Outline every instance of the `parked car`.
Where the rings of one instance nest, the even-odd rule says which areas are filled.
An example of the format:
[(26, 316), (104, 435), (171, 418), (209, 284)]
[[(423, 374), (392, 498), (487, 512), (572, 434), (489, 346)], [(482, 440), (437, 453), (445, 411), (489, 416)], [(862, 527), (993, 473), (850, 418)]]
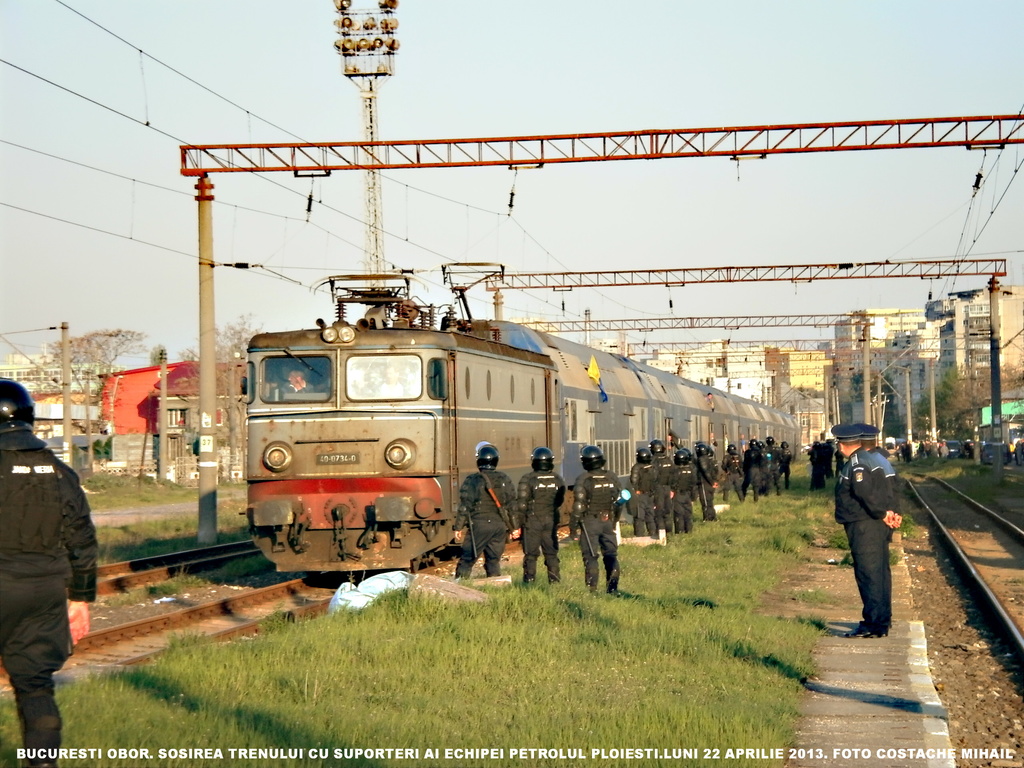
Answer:
[[(992, 464), (996, 447), (1000, 444), (989, 442), (982, 442), (981, 462), (984, 464)], [(1004, 464), (1008, 464), (1011, 460), (1012, 454), (1009, 447), (1003, 444), (1003, 454)]]
[(964, 455), (963, 450), (963, 444), (957, 440), (946, 440), (945, 443), (948, 450), (946, 458), (951, 459), (961, 458)]

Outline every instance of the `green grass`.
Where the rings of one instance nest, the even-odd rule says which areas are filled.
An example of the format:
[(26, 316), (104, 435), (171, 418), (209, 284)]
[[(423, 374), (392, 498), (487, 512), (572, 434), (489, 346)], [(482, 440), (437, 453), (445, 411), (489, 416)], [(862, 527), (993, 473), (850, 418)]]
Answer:
[[(813, 672), (811, 651), (823, 627), (816, 618), (782, 619), (758, 613), (759, 597), (807, 557), (806, 543), (834, 527), (829, 496), (795, 493), (732, 506), (717, 523), (697, 522), (693, 535), (674, 537), (666, 547), (620, 548), (622, 596), (592, 595), (584, 588), (580, 551), (574, 544), (561, 550), (563, 583), (521, 586), (519, 568), (509, 569), (517, 582), (511, 589), (493, 590), (488, 604), (449, 603), (393, 592), (364, 610), (297, 624), (278, 621), (258, 638), (223, 646), (188, 637), (151, 665), (87, 680), (57, 691), (65, 725), (65, 746), (149, 748), (150, 760), (107, 758), (87, 763), (97, 766), (252, 766), (260, 762), (229, 758), (228, 747), (339, 748), (420, 748), (421, 759), (287, 760), (289, 766), (473, 765), (477, 762), (424, 758), (426, 748), (538, 747), (542, 748), (672, 748), (783, 747), (792, 742), (803, 678)], [(13, 764), (17, 730), (11, 703), (0, 702), (0, 764)], [(224, 760), (159, 760), (158, 748), (220, 747)], [(567, 765), (566, 761), (506, 759), (487, 759), (486, 766)], [(697, 765), (701, 758), (666, 761), (674, 765)], [(767, 765), (768, 760), (739, 761), (729, 765)]]

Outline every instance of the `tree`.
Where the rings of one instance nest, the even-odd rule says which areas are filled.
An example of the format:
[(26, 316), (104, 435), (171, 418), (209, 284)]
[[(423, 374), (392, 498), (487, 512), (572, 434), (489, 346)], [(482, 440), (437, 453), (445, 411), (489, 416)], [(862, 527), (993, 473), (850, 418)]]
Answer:
[[(216, 329), (216, 339), (217, 361), (222, 363), (234, 361), (244, 356), (251, 338), (262, 331), (262, 326), (254, 325), (255, 317), (251, 314), (240, 315), (235, 321)], [(181, 360), (199, 360), (198, 346), (183, 349), (179, 354)]]
[(95, 373), (108, 373), (115, 370), (117, 359), (123, 355), (139, 353), (144, 349), (142, 343), (147, 334), (136, 331), (121, 329), (109, 329), (92, 332), (69, 340), (71, 360), (73, 368), (77, 368), (79, 372), (88, 369)]
[[(228, 441), (231, 451), (231, 468), (241, 465), (241, 457), (245, 454), (244, 415), (244, 403), (240, 393), (241, 373), (239, 369), (245, 362), (246, 351), (251, 338), (262, 331), (261, 327), (254, 326), (254, 315), (245, 314), (223, 327), (218, 327), (216, 331), (217, 377), (217, 392), (227, 394), (226, 412), (228, 427)], [(180, 354), (182, 360), (199, 360), (197, 347), (183, 350)]]
[(100, 383), (99, 375), (112, 373), (117, 368), (116, 361), (123, 355), (141, 352), (146, 334), (138, 331), (122, 329), (104, 329), (69, 339), (70, 356), (72, 376), (78, 383), (81, 390), (85, 394), (86, 418), (85, 432), (88, 437), (89, 468), (94, 457), (94, 446), (92, 440), (92, 421), (89, 410), (94, 398), (94, 390)]

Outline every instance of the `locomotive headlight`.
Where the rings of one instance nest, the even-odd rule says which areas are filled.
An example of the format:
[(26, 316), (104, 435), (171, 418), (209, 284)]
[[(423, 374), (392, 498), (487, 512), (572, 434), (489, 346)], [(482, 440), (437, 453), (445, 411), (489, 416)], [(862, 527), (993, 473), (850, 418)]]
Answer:
[(400, 470), (405, 469), (412, 465), (416, 457), (415, 446), (411, 441), (404, 439), (398, 439), (390, 443), (385, 450), (385, 459), (388, 465), (395, 469)]
[(355, 330), (352, 326), (342, 323), (336, 323), (332, 325), (327, 325), (321, 320), (316, 321), (321, 329), (321, 338), (325, 343), (332, 344), (340, 342), (345, 344), (350, 343), (355, 339)]
[(293, 457), (293, 453), (291, 448), (288, 444), (280, 442), (275, 442), (268, 445), (264, 451), (263, 456), (263, 464), (270, 470), (274, 472), (281, 472), (287, 469), (291, 464)]

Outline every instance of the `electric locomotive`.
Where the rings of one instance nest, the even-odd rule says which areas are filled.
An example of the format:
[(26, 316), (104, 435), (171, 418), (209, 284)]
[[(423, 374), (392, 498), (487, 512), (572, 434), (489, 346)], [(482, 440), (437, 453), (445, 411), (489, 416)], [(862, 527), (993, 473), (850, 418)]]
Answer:
[[(475, 450), (483, 442), (499, 448), (502, 469), (515, 480), (528, 471), (533, 448), (548, 445), (555, 454), (556, 468), (570, 482), (580, 474), (579, 449), (588, 443), (602, 446), (611, 469), (627, 477), (636, 447), (657, 436), (681, 445), (771, 434), (795, 443), (796, 425), (792, 417), (749, 401), (695, 384), (621, 356), (608, 354), (512, 323), (456, 319), (452, 307), (441, 318), (435, 307), (420, 306), (410, 298), (408, 278), (392, 274), (328, 278), (336, 304), (336, 319), (312, 329), (255, 335), (249, 344), (246, 392), (248, 405), (247, 516), (256, 546), (282, 571), (414, 569), (431, 562), (438, 550), (452, 543), (459, 488), (467, 475), (475, 471)], [(346, 316), (353, 304), (367, 306), (365, 315), (351, 323)]]

